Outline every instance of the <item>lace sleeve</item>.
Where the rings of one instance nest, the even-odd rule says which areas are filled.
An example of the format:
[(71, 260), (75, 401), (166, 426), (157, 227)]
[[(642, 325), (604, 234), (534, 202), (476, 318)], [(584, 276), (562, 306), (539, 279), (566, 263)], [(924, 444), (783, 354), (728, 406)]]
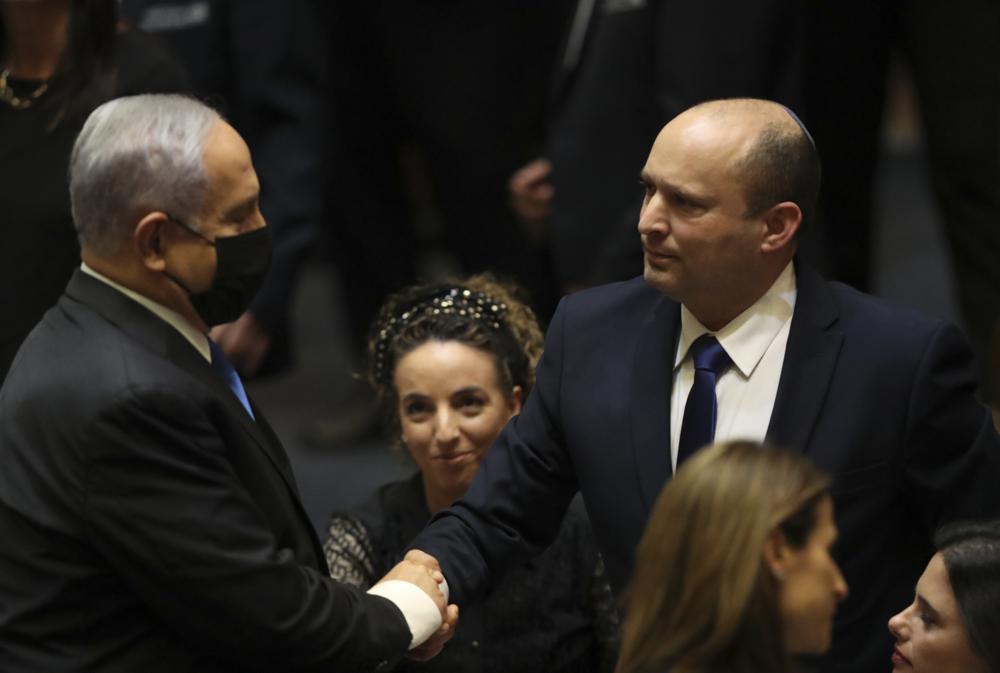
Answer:
[(376, 580), (375, 573), (375, 556), (370, 536), (364, 525), (356, 518), (349, 515), (333, 514), (328, 525), (328, 534), (323, 546), (332, 579), (366, 589), (373, 585)]
[(620, 630), (619, 615), (613, 593), (608, 583), (605, 573), (603, 560), (599, 553), (589, 587), (589, 602), (594, 615), (595, 641), (598, 653), (598, 671), (610, 672), (614, 670), (620, 645)]

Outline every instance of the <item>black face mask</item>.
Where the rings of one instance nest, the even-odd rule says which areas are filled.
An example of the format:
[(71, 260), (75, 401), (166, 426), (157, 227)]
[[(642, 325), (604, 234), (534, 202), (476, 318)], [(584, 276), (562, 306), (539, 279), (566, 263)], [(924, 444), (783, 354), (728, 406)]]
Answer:
[(174, 276), (169, 276), (188, 292), (193, 307), (208, 327), (234, 321), (246, 310), (262, 283), (270, 265), (272, 246), (271, 232), (268, 226), (237, 235), (217, 238), (213, 241), (175, 218), (169, 218), (201, 238), (216, 248), (216, 272), (211, 286), (203, 292), (192, 292)]

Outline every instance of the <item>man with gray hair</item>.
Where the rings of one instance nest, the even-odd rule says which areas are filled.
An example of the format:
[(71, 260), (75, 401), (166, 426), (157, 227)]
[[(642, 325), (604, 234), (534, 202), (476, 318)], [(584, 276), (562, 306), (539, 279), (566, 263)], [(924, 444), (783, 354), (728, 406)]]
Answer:
[(259, 409), (249, 400), (236, 374), (207, 335), (210, 326), (234, 319), (246, 308), (268, 267), (271, 237), (258, 207), (259, 186), (246, 143), (212, 109), (180, 96), (139, 96), (106, 102), (89, 117), (75, 145), (70, 166), (71, 199), (84, 261), (59, 301), (24, 342), (0, 394), (0, 662), (4, 671), (69, 671), (376, 670), (393, 665), (407, 654), (420, 659), (434, 654), (451, 634), (457, 614), (439, 590), (440, 572), (409, 561), (402, 562), (368, 593), (330, 581), (320, 545), (300, 502), (287, 456)]

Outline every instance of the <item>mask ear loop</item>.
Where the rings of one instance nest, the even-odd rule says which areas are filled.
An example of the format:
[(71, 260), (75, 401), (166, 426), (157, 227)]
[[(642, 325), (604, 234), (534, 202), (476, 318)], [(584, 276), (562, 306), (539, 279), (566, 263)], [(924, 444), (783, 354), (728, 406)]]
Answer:
[(188, 224), (183, 220), (174, 216), (164, 210), (167, 220), (176, 223), (189, 232), (197, 236), (213, 247), (217, 246), (214, 240), (208, 238), (196, 229)]

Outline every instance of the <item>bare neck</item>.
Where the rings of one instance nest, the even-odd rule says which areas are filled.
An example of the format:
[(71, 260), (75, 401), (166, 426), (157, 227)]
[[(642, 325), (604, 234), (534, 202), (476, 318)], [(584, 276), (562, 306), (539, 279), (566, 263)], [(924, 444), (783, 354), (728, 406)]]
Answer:
[(426, 475), (422, 475), (426, 503), (429, 511), (432, 515), (448, 507), (455, 501), (464, 495), (464, 493), (451, 494), (442, 492), (431, 487), (427, 480)]
[(68, 43), (71, 6), (68, 0), (41, 0), (37, 2), (23, 2), (7, 0), (0, 2), (0, 16), (3, 22), (5, 42), (4, 53), (0, 55), (0, 65), (17, 78), (48, 80), (56, 71)]
[[(758, 280), (747, 279), (738, 286), (727, 292), (714, 291), (713, 296), (702, 298), (694, 298), (689, 301), (683, 302), (685, 306), (698, 321), (712, 332), (718, 332), (753, 305), (766, 294), (784, 270), (787, 263), (772, 269), (768, 274), (762, 274)], [(726, 301), (720, 301), (720, 295), (725, 295)]]

